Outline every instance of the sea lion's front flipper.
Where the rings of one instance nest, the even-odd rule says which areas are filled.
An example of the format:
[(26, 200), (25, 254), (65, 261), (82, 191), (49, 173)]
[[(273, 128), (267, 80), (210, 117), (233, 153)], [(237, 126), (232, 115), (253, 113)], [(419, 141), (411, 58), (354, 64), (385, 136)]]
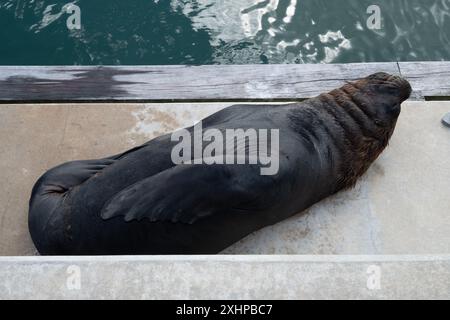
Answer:
[(140, 220), (146, 218), (153, 222), (158, 221), (167, 221), (191, 224), (199, 219), (216, 213), (229, 211), (246, 213), (264, 210), (270, 207), (275, 201), (279, 194), (273, 191), (276, 186), (280, 176), (261, 176), (259, 165), (200, 165), (184, 164), (171, 168), (160, 173), (142, 180), (116, 194), (103, 208), (101, 214), (102, 218), (106, 220), (118, 216), (124, 216), (125, 221)]

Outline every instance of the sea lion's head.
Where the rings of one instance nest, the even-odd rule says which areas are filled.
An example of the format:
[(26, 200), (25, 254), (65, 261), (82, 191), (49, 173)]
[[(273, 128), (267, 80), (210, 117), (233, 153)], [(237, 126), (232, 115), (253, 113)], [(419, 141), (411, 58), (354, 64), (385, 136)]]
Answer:
[(343, 172), (343, 182), (340, 186), (349, 186), (355, 183), (357, 177), (364, 173), (370, 165), (386, 147), (395, 127), (401, 108), (401, 103), (409, 98), (412, 90), (410, 84), (401, 77), (384, 73), (377, 73), (353, 82), (348, 82), (342, 87), (319, 97), (326, 104), (343, 111), (336, 112), (336, 119), (346, 134), (342, 144), (348, 146), (340, 150), (345, 150), (342, 155), (342, 164), (345, 168)]
[(377, 124), (390, 126), (397, 118), (400, 113), (401, 108), (400, 106), (402, 102), (409, 98), (412, 90), (408, 81), (401, 77), (381, 72), (380, 73), (376, 73), (353, 83), (354, 86), (359, 89), (354, 96), (360, 101), (359, 106), (364, 112), (370, 115)]
[(390, 138), (401, 109), (401, 103), (410, 97), (412, 89), (410, 83), (401, 77), (382, 72), (371, 75), (348, 85), (358, 90), (353, 90), (352, 95), (353, 99), (361, 110), (370, 117), (377, 126), (387, 130)]
[(353, 82), (349, 82), (340, 89), (337, 90), (341, 97), (352, 102), (362, 113), (362, 118), (364, 118), (366, 132), (372, 132), (371, 136), (377, 138), (387, 141), (392, 134), (395, 127), (396, 122), (401, 110), (401, 103), (408, 99), (412, 91), (410, 84), (402, 77), (381, 72)]

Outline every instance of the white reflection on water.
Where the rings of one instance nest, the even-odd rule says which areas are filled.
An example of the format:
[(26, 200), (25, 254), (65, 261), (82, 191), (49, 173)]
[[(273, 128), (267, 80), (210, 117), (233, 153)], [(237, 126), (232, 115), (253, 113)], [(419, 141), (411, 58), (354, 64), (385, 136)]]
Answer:
[[(50, 25), (60, 19), (65, 19), (67, 16), (66, 8), (70, 3), (75, 5), (79, 4), (77, 0), (58, 3), (45, 5), (47, 4), (44, 0), (40, 1), (32, 0), (27, 3), (34, 8), (34, 13), (40, 20), (30, 26), (29, 30), (35, 33), (38, 33), (42, 31)], [(19, 4), (26, 1), (24, 0), (19, 0), (17, 3), (17, 8), (19, 8)], [(71, 34), (79, 34), (79, 32), (71, 32)], [(16, 19), (17, 17), (17, 10), (16, 8)], [(23, 10), (22, 13), (23, 16)]]
[(324, 46), (325, 53), (325, 57), (322, 62), (327, 63), (333, 62), (338, 56), (341, 51), (347, 49), (351, 49), (351, 44), (349, 40), (344, 37), (341, 31), (334, 32), (329, 31), (325, 34), (319, 34), (319, 39), (321, 43), (326, 45), (329, 44), (334, 44), (334, 46)]
[(283, 19), (284, 22), (286, 23), (290, 23), (292, 19), (292, 18), (295, 14), (297, 2), (297, 0), (291, 0), (289, 5), (286, 10), (286, 15)]
[[(172, 0), (172, 7), (182, 12), (192, 20), (194, 28), (208, 30), (211, 36), (210, 44), (215, 47), (220, 47), (219, 54), (214, 57), (215, 63), (226, 63), (232, 61), (244, 60), (248, 63), (260, 63), (262, 53), (269, 63), (329, 63), (338, 57), (341, 52), (351, 48), (350, 40), (345, 38), (340, 30), (324, 30), (326, 33), (312, 35), (299, 27), (301, 2), (296, 0), (216, 0), (186, 1)], [(310, 23), (314, 26), (316, 22), (311, 19)]]
[(48, 5), (45, 9), (42, 14), (42, 18), (40, 22), (31, 26), (30, 30), (35, 32), (36, 33), (43, 29), (63, 16), (65, 13), (62, 6), (56, 13), (53, 13), (54, 10), (53, 10), (56, 5), (57, 4), (51, 4), (53, 5)]
[[(383, 0), (378, 2), (382, 12), (382, 29), (373, 31), (366, 28), (367, 6), (373, 4), (371, 0), (343, 0), (339, 1), (319, 0), (153, 0), (109, 0), (107, 7), (91, 0), (76, 0), (83, 12), (82, 31), (64, 30), (66, 17), (62, 12), (63, 5), (74, 0), (0, 0), (0, 15), (10, 22), (12, 32), (3, 29), (3, 39), (33, 39), (30, 44), (37, 53), (32, 55), (20, 50), (19, 41), (3, 57), (3, 62), (30, 63), (38, 55), (43, 62), (53, 63), (52, 55), (55, 51), (60, 63), (71, 64), (193, 64), (302, 63), (356, 62), (426, 60), (450, 60), (450, 0)], [(21, 57), (17, 57), (16, 51), (21, 51)]]
[(255, 36), (257, 32), (262, 29), (261, 22), (264, 14), (276, 9), (278, 4), (278, 0), (266, 0), (262, 1), (248, 0), (202, 0), (186, 1), (172, 0), (171, 4), (174, 9), (180, 11), (192, 20), (193, 26), (196, 30), (203, 29), (207, 29), (211, 35), (211, 45), (217, 45), (222, 42), (228, 42)]

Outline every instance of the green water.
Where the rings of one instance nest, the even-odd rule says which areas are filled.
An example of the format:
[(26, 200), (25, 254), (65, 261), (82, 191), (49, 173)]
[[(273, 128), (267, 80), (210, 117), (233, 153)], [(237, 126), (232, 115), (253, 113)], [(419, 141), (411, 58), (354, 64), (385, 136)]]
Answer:
[[(81, 8), (80, 29), (69, 30), (65, 21), (71, 16), (63, 8), (70, 1), (46, 0), (0, 0), (0, 65), (85, 65), (194, 64), (300, 63), (323, 63), (391, 61), (450, 60), (450, 0), (345, 0), (205, 0), (191, 1), (155, 0), (80, 0), (71, 2)], [(369, 28), (367, 8), (374, 3), (380, 7), (381, 29)]]

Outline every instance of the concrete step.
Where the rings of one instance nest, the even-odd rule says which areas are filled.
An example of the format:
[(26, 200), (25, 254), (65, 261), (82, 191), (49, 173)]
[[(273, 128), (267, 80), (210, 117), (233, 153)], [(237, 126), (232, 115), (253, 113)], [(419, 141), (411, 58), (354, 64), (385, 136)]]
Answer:
[(124, 256), (83, 257), (0, 257), (0, 299), (450, 299), (450, 255), (400, 256), (309, 256), (287, 255), (258, 256), (220, 255), (218, 256)]

